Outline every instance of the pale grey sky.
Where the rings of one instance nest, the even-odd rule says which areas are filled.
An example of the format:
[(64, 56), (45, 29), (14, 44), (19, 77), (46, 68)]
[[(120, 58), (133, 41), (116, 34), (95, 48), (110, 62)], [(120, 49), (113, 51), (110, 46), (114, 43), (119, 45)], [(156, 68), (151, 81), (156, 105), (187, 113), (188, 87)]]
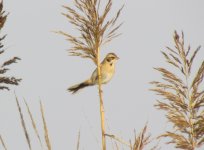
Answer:
[[(4, 9), (10, 13), (2, 34), (4, 33), (9, 34), (4, 42), (5, 47), (9, 47), (4, 55), (4, 59), (14, 56), (19, 56), (22, 60), (18, 64), (14, 64), (9, 73), (21, 77), (23, 80), (19, 87), (12, 87), (10, 92), (4, 91), (0, 93), (0, 132), (3, 136), (9, 149), (13, 150), (17, 149), (24, 150), (28, 148), (25, 142), (25, 138), (21, 127), (13, 92), (14, 89), (23, 107), (23, 97), (29, 103), (39, 127), (42, 132), (42, 123), (39, 111), (39, 100), (41, 99), (45, 107), (45, 111), (52, 145), (54, 150), (75, 149), (76, 145), (78, 131), (81, 130), (81, 149), (90, 150), (95, 150), (99, 149), (100, 141), (100, 130), (99, 103), (97, 91), (96, 87), (86, 88), (76, 95), (72, 95), (66, 91), (67, 87), (84, 80), (90, 75), (95, 68), (94, 64), (89, 60), (69, 56), (66, 50), (70, 48), (70, 44), (62, 36), (54, 34), (50, 31), (61, 30), (76, 34), (75, 30), (61, 14), (65, 10), (60, 6), (72, 4), (72, 0), (54, 0), (50, 1), (46, 0), (23, 0), (19, 1), (9, 0), (4, 0)], [(186, 43), (190, 42), (191, 47), (195, 48), (200, 44), (202, 47), (196, 61), (197, 68), (204, 58), (204, 0), (132, 0), (127, 1), (123, 0), (119, 1), (114, 0), (113, 13), (125, 2), (125, 7), (119, 20), (124, 21), (124, 25), (120, 28), (122, 35), (107, 46), (102, 48), (102, 57), (109, 52), (115, 52), (120, 58), (116, 66), (116, 73), (111, 82), (103, 87), (105, 110), (107, 122), (111, 132), (128, 141), (129, 139), (134, 137), (133, 130), (139, 132), (146, 122), (149, 121), (149, 129), (154, 137), (164, 132), (168, 128), (164, 114), (153, 107), (155, 103), (156, 96), (148, 90), (150, 87), (149, 82), (160, 78), (159, 74), (153, 70), (153, 67), (166, 65), (160, 53), (166, 46), (173, 46), (172, 36), (175, 29), (179, 31), (183, 30), (186, 38)], [(39, 145), (35, 137), (32, 129), (29, 129), (32, 139), (33, 149), (39, 149)], [(175, 149), (169, 145), (165, 145), (161, 149), (170, 150)], [(29, 121), (28, 115), (25, 118)], [(31, 127), (29, 123), (27, 127)], [(24, 107), (23, 112), (26, 112)]]

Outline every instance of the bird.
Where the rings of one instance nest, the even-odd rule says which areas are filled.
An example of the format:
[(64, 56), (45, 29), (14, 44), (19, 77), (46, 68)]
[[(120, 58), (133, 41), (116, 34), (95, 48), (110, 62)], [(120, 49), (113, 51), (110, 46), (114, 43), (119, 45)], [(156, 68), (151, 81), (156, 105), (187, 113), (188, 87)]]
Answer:
[[(112, 78), (115, 72), (115, 65), (117, 61), (120, 58), (114, 53), (108, 53), (104, 59), (101, 63), (100, 65), (101, 73), (101, 83), (104, 84), (108, 83)], [(85, 81), (78, 84), (72, 86), (68, 88), (68, 91), (72, 93), (73, 94), (79, 91), (79, 90), (89, 86), (92, 86), (98, 84), (98, 76), (97, 67), (93, 72), (90, 78), (86, 80)]]

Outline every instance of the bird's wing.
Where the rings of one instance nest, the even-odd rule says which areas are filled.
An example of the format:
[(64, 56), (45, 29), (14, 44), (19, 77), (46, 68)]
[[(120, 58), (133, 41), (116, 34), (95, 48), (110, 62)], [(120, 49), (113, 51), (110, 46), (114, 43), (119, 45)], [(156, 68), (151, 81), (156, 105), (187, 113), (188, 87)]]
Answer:
[[(97, 84), (98, 82), (98, 76), (97, 67), (92, 74), (91, 79), (93, 84)], [(107, 79), (107, 73), (105, 72), (101, 69), (101, 81), (102, 83), (107, 82), (106, 79), (107, 81), (106, 77)]]
[(98, 77), (97, 68), (96, 68), (92, 74), (91, 79), (94, 84), (98, 83), (97, 82)]

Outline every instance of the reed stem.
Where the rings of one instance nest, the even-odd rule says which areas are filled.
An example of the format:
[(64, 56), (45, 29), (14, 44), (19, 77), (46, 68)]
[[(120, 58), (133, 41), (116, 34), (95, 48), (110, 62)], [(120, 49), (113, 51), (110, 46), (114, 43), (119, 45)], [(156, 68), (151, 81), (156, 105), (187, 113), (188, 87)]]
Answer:
[(106, 150), (106, 146), (105, 131), (105, 116), (104, 112), (103, 97), (102, 92), (101, 79), (101, 75), (100, 60), (100, 48), (97, 48), (97, 64), (98, 80), (98, 88), (100, 103), (100, 110), (101, 124), (102, 140), (102, 150)]

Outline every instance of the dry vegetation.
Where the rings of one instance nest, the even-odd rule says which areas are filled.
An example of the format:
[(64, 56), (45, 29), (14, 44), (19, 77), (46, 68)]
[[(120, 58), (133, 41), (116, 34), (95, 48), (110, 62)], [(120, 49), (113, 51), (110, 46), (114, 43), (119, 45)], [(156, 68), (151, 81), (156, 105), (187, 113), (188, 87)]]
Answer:
[[(152, 150), (159, 150), (159, 146), (157, 145), (156, 145), (151, 148), (149, 147), (150, 143), (155, 139), (151, 139), (151, 135), (150, 133), (146, 133), (148, 132), (147, 127), (147, 123), (138, 135), (137, 136), (134, 130), (134, 135), (135, 135), (133, 139), (133, 140), (129, 140), (129, 142), (123, 140), (123, 139), (116, 137), (118, 136), (106, 134), (106, 136), (114, 140), (115, 142), (115, 147), (111, 148), (114, 150), (117, 149), (115, 150), (119, 150), (122, 148), (118, 145), (121, 144), (125, 146), (130, 150), (143, 150), (147, 149)], [(131, 142), (133, 141), (133, 143)]]
[(121, 23), (117, 25), (117, 21), (123, 7), (121, 7), (113, 18), (109, 20), (107, 18), (112, 6), (112, 0), (108, 0), (106, 4), (104, 10), (101, 6), (101, 0), (74, 0), (74, 4), (75, 8), (68, 6), (63, 6), (68, 12), (63, 14), (68, 20), (79, 32), (80, 36), (77, 37), (61, 31), (58, 32), (66, 37), (69, 42), (73, 45), (70, 51), (71, 55), (75, 56), (79, 56), (83, 58), (88, 58), (92, 60), (96, 64), (97, 68), (98, 78), (98, 90), (100, 102), (100, 113), (101, 121), (102, 141), (102, 150), (106, 150), (106, 142), (105, 135), (106, 133), (105, 128), (104, 109), (102, 91), (101, 82), (100, 59), (100, 52), (101, 46), (109, 42), (113, 39), (118, 36), (117, 31), (122, 24)]
[[(36, 142), (33, 146), (32, 142), (36, 137), (38, 139), (38, 143), (42, 150), (44, 149), (51, 150), (52, 148), (50, 140), (49, 133), (45, 117), (44, 108), (41, 101), (40, 102), (40, 110), (41, 114), (42, 122), (36, 122), (33, 116), (33, 114), (27, 102), (24, 99), (24, 104), (27, 110), (27, 114), (22, 112), (22, 107), (17, 97), (16, 98), (16, 102), (20, 119), (20, 123), (25, 137), (26, 143), (28, 145), (28, 149), (30, 150), (34, 149), (35, 146), (36, 148)], [(115, 145), (112, 145), (112, 150), (119, 150), (124, 146), (125, 146), (130, 150), (144, 150), (148, 148), (150, 150), (158, 150), (158, 145), (155, 146), (151, 148), (150, 148), (149, 144), (155, 139), (151, 139), (151, 137), (150, 133), (147, 133), (147, 125), (145, 125), (145, 126), (137, 136), (135, 132), (134, 131), (134, 136), (133, 140), (129, 140), (129, 142), (127, 142), (122, 139), (121, 139), (114, 135), (106, 134), (104, 135), (106, 136), (113, 140)], [(8, 150), (6, 145), (1, 135), (0, 137), (0, 141), (4, 150)], [(76, 149), (79, 150), (80, 148), (80, 137), (81, 133), (79, 131), (78, 136)], [(40, 133), (38, 124), (42, 124), (43, 125), (39, 128), (43, 128), (44, 133)], [(30, 135), (32, 129), (35, 133), (35, 137), (31, 137)], [(29, 118), (25, 119), (27, 117), (24, 117), (28, 114)], [(30, 127), (28, 127), (28, 123), (29, 124), (33, 125)]]
[[(147, 127), (145, 126), (141, 133), (134, 138), (133, 143), (129, 142), (125, 142), (118, 138), (114, 135), (108, 135), (105, 131), (104, 112), (102, 94), (101, 90), (100, 71), (100, 49), (102, 45), (106, 44), (119, 35), (116, 32), (122, 24), (121, 23), (117, 25), (116, 22), (120, 14), (123, 7), (121, 7), (113, 18), (107, 21), (107, 17), (111, 9), (112, 4), (112, 0), (108, 0), (106, 5), (104, 9), (100, 8), (100, 0), (75, 0), (75, 6), (77, 10), (72, 9), (71, 7), (63, 6), (69, 13), (63, 15), (67, 17), (70, 22), (80, 31), (80, 36), (76, 37), (60, 31), (58, 33), (65, 35), (69, 41), (74, 45), (70, 50), (71, 55), (75, 56), (79, 56), (83, 58), (89, 58), (97, 65), (99, 78), (99, 82), (100, 108), (101, 117), (102, 135), (102, 149), (105, 150), (106, 149), (105, 136), (107, 136), (115, 140), (116, 147), (113, 147), (113, 149), (120, 149), (119, 144), (123, 144), (127, 146), (131, 150), (142, 150), (150, 141), (150, 135), (146, 135)], [(41, 101), (40, 104), (40, 109), (42, 117), (43, 126), (44, 134), (44, 141), (41, 136), (42, 136), (39, 132), (37, 125), (29, 106), (25, 100), (24, 101), (27, 111), (28, 116), (37, 139), (41, 148), (51, 150), (52, 148), (48, 132), (48, 128), (45, 119), (44, 111)], [(31, 137), (29, 133), (31, 129), (27, 127), (27, 121), (24, 116), (26, 115), (22, 111), (18, 98), (16, 96), (16, 102), (20, 118), (21, 125), (24, 133), (28, 149), (32, 150), (34, 146), (32, 144), (32, 139), (35, 137)], [(0, 70), (0, 74), (4, 74), (8, 69), (4, 67), (16, 62), (19, 58), (15, 57), (10, 60), (5, 62), (2, 66), (2, 70)], [(13, 84), (18, 85), (20, 79), (12, 78), (7, 78), (5, 77), (1, 79), (6, 84)], [(3, 5), (1, 3), (1, 26), (2, 28), (7, 16), (2, 12)], [(7, 148), (2, 136), (0, 136), (0, 140), (3, 148), (7, 150)], [(80, 149), (80, 132), (79, 132), (76, 149)], [(8, 86), (1, 86), (2, 89), (8, 89)], [(2, 54), (5, 51), (1, 51)]]
[[(0, 90), (4, 90), (5, 89), (9, 90), (9, 85), (18, 85), (21, 80), (22, 79), (20, 79), (13, 77), (9, 77), (4, 74), (9, 70), (8, 66), (12, 64), (18, 62), (16, 61), (21, 59), (17, 57), (13, 57), (13, 58), (8, 60), (4, 62), (0, 66)], [(5, 23), (7, 18), (7, 14), (5, 14), (5, 11), (3, 9), (3, 2), (0, 2), (0, 31), (2, 31), (2, 29)], [(5, 52), (3, 48), (2, 40), (3, 42), (3, 39), (7, 36), (3, 35), (5, 36), (0, 37), (0, 56)]]
[(191, 50), (191, 46), (185, 47), (184, 38), (183, 32), (180, 38), (176, 31), (173, 38), (174, 40), (175, 48), (167, 47), (167, 51), (162, 52), (168, 64), (172, 66), (177, 69), (179, 73), (176, 74), (167, 69), (163, 68), (154, 68), (160, 72), (162, 76), (163, 82), (155, 81), (151, 83), (156, 87), (152, 90), (162, 97), (163, 99), (157, 101), (156, 108), (166, 111), (166, 116), (168, 120), (173, 126), (172, 131), (168, 131), (160, 137), (168, 137), (172, 140), (167, 144), (174, 143), (176, 148), (188, 150), (194, 150), (204, 144), (204, 99), (204, 91), (201, 87), (201, 84), (203, 84), (204, 68), (204, 60), (198, 70), (196, 74), (192, 73), (192, 66), (196, 56), (200, 48), (200, 46), (195, 50)]
[(118, 26), (116, 23), (118, 19), (123, 7), (116, 13), (116, 16), (109, 20), (107, 20), (107, 18), (112, 6), (112, 0), (108, 0), (108, 1), (104, 9), (101, 8), (101, 0), (74, 0), (74, 4), (75, 8), (73, 8), (69, 6), (63, 6), (67, 11), (67, 13), (62, 13), (68, 20), (79, 32), (79, 36), (74, 36), (69, 34), (62, 31), (56, 32), (65, 36), (68, 41), (73, 45), (70, 49), (69, 51), (72, 56), (79, 56), (83, 58), (90, 58), (97, 66), (97, 56), (99, 53), (98, 49), (101, 48), (102, 45), (106, 44), (116, 37), (120, 35), (121, 34), (117, 34), (117, 31), (122, 24), (121, 22)]
[[(40, 108), (41, 116), (43, 125), (44, 137), (44, 142), (45, 140), (44, 144), (40, 135), (39, 130), (37, 127), (37, 124), (34, 118), (29, 106), (25, 100), (24, 101), (25, 105), (27, 109), (27, 112), (30, 118), (30, 121), (32, 125), (32, 129), (34, 130), (36, 137), (38, 140), (39, 144), (42, 150), (43, 149), (45, 148), (43, 147), (47, 147), (47, 150), (51, 150), (52, 148), (51, 149), (51, 144), (49, 136), (49, 134), (46, 121), (45, 119), (45, 115), (43, 106), (41, 100), (40, 103)], [(18, 109), (18, 110), (20, 117), (21, 125), (23, 129), (26, 140), (27, 145), (28, 143), (29, 150), (33, 150), (31, 142), (33, 137), (31, 138), (30, 139), (29, 132), (29, 131), (26, 126), (26, 120), (24, 119), (24, 115), (26, 115), (22, 113), (18, 98), (16, 96), (16, 101)]]
[[(0, 90), (5, 90), (3, 89), (9, 90), (9, 85), (18, 85), (21, 79), (18, 79), (14, 77), (9, 77), (4, 74), (9, 70), (8, 66), (14, 63), (16, 63), (17, 59), (18, 60), (20, 59), (17, 57), (13, 57), (13, 58), (4, 62), (0, 65)], [(7, 14), (5, 14), (5, 11), (3, 9), (3, 3), (1, 0), (0, 5), (0, 32), (2, 32), (2, 28), (3, 28), (7, 18)], [(5, 35), (1, 37), (0, 38), (0, 57), (4, 52), (3, 46), (2, 42), (6, 36)], [(3, 148), (6, 150), (7, 150), (7, 147), (5, 143), (1, 134), (0, 135), (0, 143), (1, 143)]]
[[(24, 101), (25, 106), (27, 110), (27, 114), (25, 113), (23, 113), (22, 108), (19, 101), (17, 97), (16, 98), (16, 102), (18, 110), (18, 111), (20, 118), (20, 123), (23, 130), (23, 132), (25, 136), (26, 144), (28, 145), (28, 149), (30, 150), (34, 149), (33, 147), (36, 147), (36, 143), (35, 146), (32, 145), (32, 140), (36, 137), (31, 137), (29, 133), (30, 133), (32, 129), (33, 129), (37, 139), (38, 139), (39, 144), (42, 150), (44, 149), (51, 150), (51, 144), (49, 136), (49, 134), (46, 121), (45, 118), (44, 108), (40, 100), (40, 109), (42, 121), (42, 127), (40, 128), (43, 128), (44, 134), (40, 134), (39, 131), (39, 127), (37, 127), (37, 124), (40, 124), (40, 122), (36, 122), (33, 116), (33, 115), (32, 111), (31, 111), (29, 106), (25, 100)], [(4, 150), (8, 150), (7, 146), (6, 145), (4, 140), (3, 139), (2, 135), (0, 135), (0, 142), (2, 146), (3, 149), (4, 147)], [(28, 113), (28, 117), (29, 115), (30, 120), (25, 119), (25, 117)], [(28, 125), (31, 121), (32, 127), (33, 128), (29, 128)], [(42, 138), (43, 136), (44, 138), (44, 139)]]
[[(175, 48), (167, 47), (165, 52), (162, 52), (168, 64), (177, 69), (179, 73), (176, 74), (169, 70), (161, 67), (155, 69), (161, 73), (163, 81), (162, 82), (156, 81), (150, 82), (155, 86), (152, 90), (163, 98), (163, 99), (157, 101), (156, 108), (165, 111), (167, 119), (172, 125), (172, 131), (167, 131), (159, 137), (161, 138), (169, 137), (171, 140), (167, 143), (169, 144), (173, 143), (177, 149), (194, 150), (204, 144), (204, 89), (201, 88), (204, 74), (204, 61), (203, 61), (196, 74), (192, 74), (192, 68), (194, 60), (200, 48), (200, 45), (196, 50), (192, 51), (189, 45), (186, 49), (184, 42), (184, 34), (182, 33), (181, 37), (175, 32), (173, 40), (174, 39)], [(102, 134), (102, 149), (106, 150), (106, 137), (114, 141), (115, 145), (111, 148), (117, 150), (121, 149), (120, 144), (127, 146), (128, 149), (133, 150), (142, 150), (146, 149), (152, 140), (149, 133), (147, 133), (147, 125), (143, 128), (141, 132), (128, 142), (121, 139), (115, 135), (106, 133), (105, 127), (104, 110), (101, 86), (100, 65), (100, 51), (101, 47), (119, 35), (117, 31), (122, 24), (121, 23), (117, 24), (118, 17), (120, 16), (123, 6), (118, 10), (113, 18), (109, 20), (107, 18), (112, 6), (112, 0), (108, 0), (104, 8), (101, 8), (101, 0), (74, 0), (74, 8), (67, 6), (62, 6), (68, 11), (63, 14), (68, 20), (79, 32), (79, 36), (74, 36), (62, 31), (56, 32), (65, 36), (70, 43), (72, 43), (72, 47), (70, 50), (71, 55), (90, 59), (94, 62), (98, 69), (98, 83), (100, 102), (101, 128)], [(39, 129), (29, 106), (24, 99), (24, 102), (31, 125), (41, 148), (50, 150), (53, 148), (49, 137), (48, 126), (45, 119), (44, 107), (40, 101), (40, 109), (42, 121), (43, 134), (39, 134)], [(19, 58), (15, 56), (14, 58), (4, 62), (0, 67), (0, 90), (5, 89), (9, 90), (8, 85), (18, 85), (21, 80), (14, 77), (7, 77), (3, 75), (10, 69), (6, 68), (11, 64), (15, 63)], [(33, 150), (32, 139), (35, 137), (30, 137), (29, 130), (27, 127), (28, 120), (25, 119), (25, 115), (22, 111), (18, 98), (16, 96), (16, 102), (17, 106), (22, 128), (24, 133), (28, 149)], [(2, 28), (6, 20), (7, 16), (3, 10), (3, 5), (1, 2), (0, 7), (0, 31)], [(0, 135), (0, 142), (4, 150), (8, 149), (2, 135)], [(80, 150), (80, 137), (81, 133), (79, 131), (76, 149)], [(2, 41), (5, 37), (4, 35), (0, 40), (0, 49), (3, 49)], [(151, 150), (156, 150), (158, 146), (154, 146), (153, 148), (148, 148)], [(0, 50), (0, 55), (4, 53), (4, 50)]]

